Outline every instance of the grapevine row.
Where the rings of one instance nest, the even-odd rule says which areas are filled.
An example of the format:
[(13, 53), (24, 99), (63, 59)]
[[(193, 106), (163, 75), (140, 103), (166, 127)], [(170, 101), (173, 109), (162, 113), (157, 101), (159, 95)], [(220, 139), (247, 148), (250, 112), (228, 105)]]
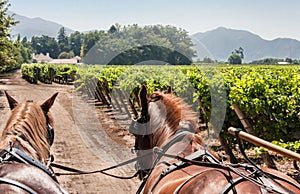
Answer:
[[(258, 135), (269, 141), (276, 140), (281, 140), (286, 141), (299, 139), (300, 135), (300, 121), (297, 116), (300, 111), (300, 66), (253, 66), (249, 65), (241, 66), (208, 66), (204, 65), (186, 66), (99, 66), (82, 65), (77, 67), (77, 72), (80, 76), (75, 85), (78, 91), (85, 86), (90, 78), (95, 78), (100, 81), (106, 80), (110, 92), (115, 88), (126, 91), (133, 99), (137, 94), (141, 84), (146, 84), (150, 92), (160, 89), (165, 90), (170, 84), (175, 93), (192, 104), (196, 101), (196, 97), (200, 97), (207, 111), (211, 124), (224, 130), (230, 126), (241, 127), (241, 123), (233, 110), (232, 104), (236, 103), (252, 123), (255, 131)], [(224, 124), (220, 126), (217, 126), (219, 122)]]
[(21, 66), (22, 74), (23, 78), (32, 83), (38, 84), (38, 81), (45, 83), (52, 83), (53, 81), (59, 83), (64, 83), (68, 84), (71, 80), (71, 82), (75, 80), (75, 75), (77, 71), (77, 67), (74, 66), (76, 65), (61, 64), (63, 65), (51, 64), (24, 64)]

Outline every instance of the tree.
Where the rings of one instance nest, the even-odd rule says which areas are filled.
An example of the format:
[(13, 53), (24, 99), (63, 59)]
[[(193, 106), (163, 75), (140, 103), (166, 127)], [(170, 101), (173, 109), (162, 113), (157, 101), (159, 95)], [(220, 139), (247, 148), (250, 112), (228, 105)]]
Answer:
[(105, 37), (106, 37), (107, 34), (103, 31), (99, 31), (95, 30), (96, 31), (89, 32), (83, 35), (82, 39), (82, 43), (80, 52), (80, 56), (83, 57), (87, 54), (90, 49), (101, 39)]
[(294, 61), (290, 58), (286, 58), (285, 61), (286, 62), (290, 64), (294, 63), (292, 62)]
[(83, 36), (80, 32), (76, 31), (72, 33), (71, 33), (69, 37), (68, 36), (68, 40), (70, 51), (72, 51), (73, 52), (75, 56), (80, 56), (80, 51), (82, 43), (83, 37)]
[(69, 52), (61, 52), (58, 57), (58, 59), (70, 59), (74, 57), (74, 53), (71, 51)]
[(0, 73), (6, 71), (16, 68), (20, 66), (20, 54), (18, 51), (17, 45), (14, 44), (10, 39), (10, 28), (18, 23), (12, 18), (14, 17), (7, 14), (8, 8), (11, 5), (5, 0), (1, 0), (0, 3)]
[(49, 53), (52, 58), (57, 58), (59, 54), (60, 53), (58, 44), (55, 38), (44, 35), (40, 36), (42, 37), (37, 37), (33, 36), (31, 40), (31, 42), (32, 48), (35, 53), (42, 53), (44, 54)]
[(235, 49), (235, 53), (236, 53), (240, 55), (241, 59), (244, 59), (244, 49), (241, 47), (240, 46), (238, 50)]
[(60, 51), (61, 52), (65, 52), (63, 51), (68, 52), (70, 49), (68, 43), (68, 38), (64, 27), (61, 27), (59, 30), (57, 38)]
[[(109, 31), (97, 41), (95, 46), (88, 54), (88, 56), (84, 55), (85, 57), (84, 61), (87, 63), (116, 64), (133, 64), (147, 60), (157, 60), (172, 64), (191, 64), (191, 60), (195, 55), (195, 51), (190, 47), (193, 45), (187, 31), (171, 26), (165, 26), (159, 25), (140, 27), (136, 24), (121, 27), (120, 25), (116, 24), (111, 27)], [(82, 52), (83, 50), (85, 55), (87, 50), (83, 47)], [(83, 45), (87, 44), (85, 38)]]
[(230, 64), (241, 64), (242, 62), (241, 56), (240, 55), (236, 53), (233, 53), (229, 56), (228, 61)]
[(238, 50), (236, 49), (234, 50), (230, 56), (229, 55), (228, 62), (231, 64), (242, 64), (242, 59), (244, 59), (244, 51), (242, 47), (241, 46)]
[(214, 63), (216, 62), (212, 59), (206, 56), (207, 57), (204, 57), (202, 62), (205, 63)]
[(115, 25), (112, 25), (108, 31), (108, 33), (112, 34), (118, 31), (118, 30)]

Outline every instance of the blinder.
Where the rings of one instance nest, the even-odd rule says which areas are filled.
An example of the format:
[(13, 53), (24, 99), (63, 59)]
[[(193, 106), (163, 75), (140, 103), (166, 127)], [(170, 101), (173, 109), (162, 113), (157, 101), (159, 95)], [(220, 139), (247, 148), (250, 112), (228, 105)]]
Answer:
[(47, 127), (48, 135), (48, 142), (50, 146), (53, 144), (54, 140), (54, 128), (48, 123)]
[(48, 139), (47, 139), (50, 146), (53, 144), (54, 140), (54, 129), (49, 122), (49, 119), (48, 112), (44, 111), (43, 110), (44, 114), (44, 115), (46, 119), (47, 131)]
[(138, 118), (134, 119), (132, 119), (129, 129), (129, 132), (134, 135), (136, 139), (135, 142), (134, 148), (132, 150), (133, 153), (141, 149), (138, 144), (139, 144), (139, 138), (141, 142), (149, 141), (150, 138), (149, 137), (152, 133), (148, 130), (151, 130), (149, 120), (150, 120), (149, 115), (147, 115), (142, 112), (142, 113)]
[(149, 135), (148, 131), (149, 129), (149, 116), (144, 116), (142, 115), (136, 119), (132, 119), (131, 123), (129, 127), (129, 132), (133, 134), (134, 135)]

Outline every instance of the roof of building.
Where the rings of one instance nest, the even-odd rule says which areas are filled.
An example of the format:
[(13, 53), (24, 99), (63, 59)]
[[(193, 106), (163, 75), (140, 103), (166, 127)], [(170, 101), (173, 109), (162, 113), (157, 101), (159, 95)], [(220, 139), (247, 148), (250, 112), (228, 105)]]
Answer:
[(42, 53), (34, 55), (33, 54), (33, 59), (37, 60), (39, 62), (43, 61), (44, 62), (48, 62), (52, 60), (52, 58), (48, 55), (50, 54), (45, 55)]
[(54, 59), (49, 62), (49, 63), (54, 64), (77, 64), (78, 62), (79, 61), (75, 58), (71, 58), (73, 59)]
[(291, 63), (284, 61), (279, 61), (281, 62), (277, 62), (277, 64), (284, 65), (289, 65)]

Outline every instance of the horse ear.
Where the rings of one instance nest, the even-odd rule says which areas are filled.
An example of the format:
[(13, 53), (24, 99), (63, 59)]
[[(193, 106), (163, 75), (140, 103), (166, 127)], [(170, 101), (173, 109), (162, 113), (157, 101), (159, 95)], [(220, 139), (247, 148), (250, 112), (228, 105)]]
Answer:
[(168, 94), (172, 94), (173, 93), (172, 88), (172, 86), (168, 86), (167, 93)]
[(44, 102), (41, 106), (41, 107), (43, 110), (43, 111), (47, 113), (50, 109), (54, 103), (55, 100), (58, 94), (58, 92), (56, 93), (51, 97)]
[(142, 110), (148, 110), (148, 102), (147, 93), (147, 89), (145, 85), (142, 85), (141, 90), (140, 88), (139, 95), (140, 103)]
[(5, 91), (4, 91), (8, 101), (10, 109), (13, 110), (18, 104), (18, 102), (13, 98)]

